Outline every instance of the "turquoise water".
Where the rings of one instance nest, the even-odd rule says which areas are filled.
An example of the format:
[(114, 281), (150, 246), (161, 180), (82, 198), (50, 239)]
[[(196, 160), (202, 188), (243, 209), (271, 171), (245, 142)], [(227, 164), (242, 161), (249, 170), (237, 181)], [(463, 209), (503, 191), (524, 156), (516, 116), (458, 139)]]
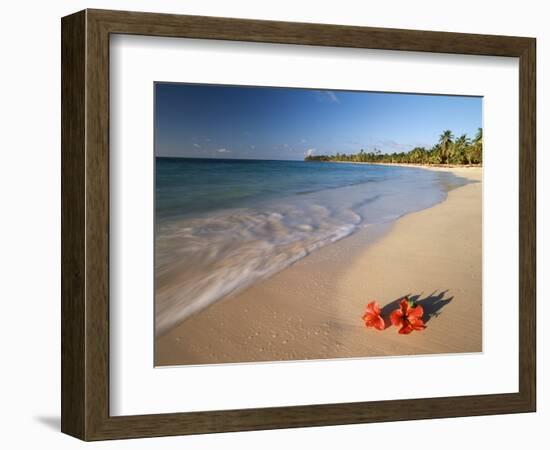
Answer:
[[(380, 166), (345, 164), (332, 164), (295, 161), (231, 160), (171, 158), (156, 158), (156, 210), (158, 219), (190, 215), (200, 212), (210, 211), (220, 208), (231, 208), (245, 206), (255, 206), (259, 203), (286, 196), (301, 195), (323, 190), (387, 180), (402, 178), (403, 169), (389, 166)], [(417, 169), (404, 169), (409, 173), (413, 172), (421, 175)]]
[(224, 160), (205, 159), (156, 158), (155, 215), (155, 299), (156, 332), (163, 333), (186, 318), (229, 294), (236, 292), (287, 267), (313, 251), (371, 225), (391, 222), (408, 213), (427, 208), (445, 199), (449, 188), (465, 184), (465, 180), (448, 173), (409, 167), (290, 161)]

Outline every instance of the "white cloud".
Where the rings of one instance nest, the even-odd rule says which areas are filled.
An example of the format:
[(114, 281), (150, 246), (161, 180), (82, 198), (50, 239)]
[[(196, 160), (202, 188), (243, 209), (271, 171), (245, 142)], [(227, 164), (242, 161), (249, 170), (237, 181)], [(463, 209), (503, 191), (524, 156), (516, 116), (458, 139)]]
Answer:
[(305, 143), (308, 141), (304, 138), (302, 138), (301, 141), (301, 143)]
[(411, 150), (417, 146), (429, 148), (430, 146), (429, 144), (418, 142), (410, 143), (406, 143), (400, 142), (390, 139), (368, 139), (367, 147), (373, 149), (375, 148), (380, 150), (384, 153), (393, 153), (406, 152)]
[(255, 149), (256, 148), (255, 145), (250, 145), (251, 150), (252, 149)]
[(307, 150), (306, 155), (308, 157), (312, 156), (315, 150), (314, 148), (311, 148)]
[(317, 91), (312, 91), (313, 94), (316, 100), (321, 103), (340, 103), (340, 99), (337, 94), (333, 91), (324, 90), (321, 90)]
[(336, 94), (332, 91), (326, 91), (326, 95), (328, 96), (329, 100), (336, 103), (340, 103), (340, 101)]
[(195, 143), (192, 145), (196, 148), (200, 148), (200, 145), (196, 143)]
[(221, 148), (216, 151), (219, 153), (227, 153), (231, 151), (225, 148)]

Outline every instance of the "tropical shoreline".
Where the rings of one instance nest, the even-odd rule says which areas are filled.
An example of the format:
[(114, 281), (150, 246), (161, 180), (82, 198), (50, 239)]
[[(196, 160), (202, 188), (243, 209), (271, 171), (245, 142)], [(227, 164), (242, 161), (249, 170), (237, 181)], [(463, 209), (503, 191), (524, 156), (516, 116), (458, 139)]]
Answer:
[(321, 163), (353, 164), (364, 165), (378, 165), (383, 166), (404, 167), (408, 167), (428, 169), (479, 169), (483, 167), (482, 164), (470, 164), (472, 165), (464, 164), (429, 164), (407, 163), (374, 162), (345, 161), (318, 161)]
[(319, 155), (314, 154), (313, 149), (306, 154), (304, 161), (309, 162), (349, 162), (407, 164), (437, 165), (448, 166), (461, 166), (482, 165), (483, 129), (479, 127), (472, 140), (466, 133), (455, 138), (452, 131), (448, 129), (442, 132), (437, 143), (430, 148), (417, 146), (407, 151), (397, 152), (383, 152), (377, 149), (366, 152), (363, 148), (357, 153), (348, 154), (339, 152)]
[[(321, 249), (271, 277), (256, 284), (236, 295), (227, 297), (187, 320), (156, 340), (156, 365), (166, 365), (309, 359), (481, 351), (481, 185), (482, 169), (478, 167), (449, 168), (421, 166), (426, 169), (444, 170), (469, 179), (472, 183), (452, 190), (445, 201), (427, 209), (407, 215), (389, 226), (369, 228)], [(435, 314), (425, 331), (404, 337), (392, 329), (381, 332), (366, 330), (360, 319), (368, 299), (375, 298), (384, 306), (407, 294), (416, 295)], [(409, 267), (423, 267), (422, 271), (410, 271)], [(373, 164), (358, 162), (345, 162), (355, 164)]]
[[(212, 162), (208, 161), (168, 160), (159, 165), (160, 186), (157, 191), (157, 210), (155, 260), (155, 334), (159, 336), (216, 302), (273, 275), (323, 247), (374, 224), (391, 222), (409, 213), (427, 208), (444, 200), (450, 187), (464, 184), (464, 180), (449, 173), (440, 174), (433, 171), (399, 167), (341, 164), (329, 166), (295, 161)], [(193, 174), (205, 171), (211, 175), (200, 180)], [(187, 211), (186, 215), (178, 216), (178, 211)]]

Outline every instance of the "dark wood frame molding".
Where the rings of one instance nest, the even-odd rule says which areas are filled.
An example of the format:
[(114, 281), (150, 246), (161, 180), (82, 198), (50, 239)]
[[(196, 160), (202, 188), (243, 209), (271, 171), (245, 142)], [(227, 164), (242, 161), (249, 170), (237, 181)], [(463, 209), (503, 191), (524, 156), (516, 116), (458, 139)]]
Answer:
[[(84, 440), (128, 438), (252, 430), (512, 413), (535, 411), (536, 405), (536, 133), (536, 40), (532, 38), (344, 26), (99, 10), (86, 10), (62, 18), (62, 380), (62, 431)], [(519, 256), (519, 393), (266, 408), (131, 416), (109, 416), (109, 399), (109, 34), (127, 34), (360, 48), (513, 57), (519, 58), (520, 98), (518, 108), (520, 120)]]

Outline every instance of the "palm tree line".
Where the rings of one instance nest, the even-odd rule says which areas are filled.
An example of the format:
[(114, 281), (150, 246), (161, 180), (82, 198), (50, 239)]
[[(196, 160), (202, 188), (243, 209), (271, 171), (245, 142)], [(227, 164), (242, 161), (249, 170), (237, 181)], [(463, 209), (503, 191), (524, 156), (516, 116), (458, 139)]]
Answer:
[(395, 153), (384, 153), (376, 149), (366, 153), (362, 148), (359, 153), (352, 154), (338, 153), (331, 155), (309, 155), (305, 157), (305, 161), (332, 161), (378, 163), (417, 164), (456, 165), (482, 165), (482, 128), (478, 128), (476, 135), (471, 139), (465, 134), (455, 138), (451, 130), (444, 130), (440, 136), (438, 143), (429, 149), (422, 147), (416, 147), (407, 152)]

